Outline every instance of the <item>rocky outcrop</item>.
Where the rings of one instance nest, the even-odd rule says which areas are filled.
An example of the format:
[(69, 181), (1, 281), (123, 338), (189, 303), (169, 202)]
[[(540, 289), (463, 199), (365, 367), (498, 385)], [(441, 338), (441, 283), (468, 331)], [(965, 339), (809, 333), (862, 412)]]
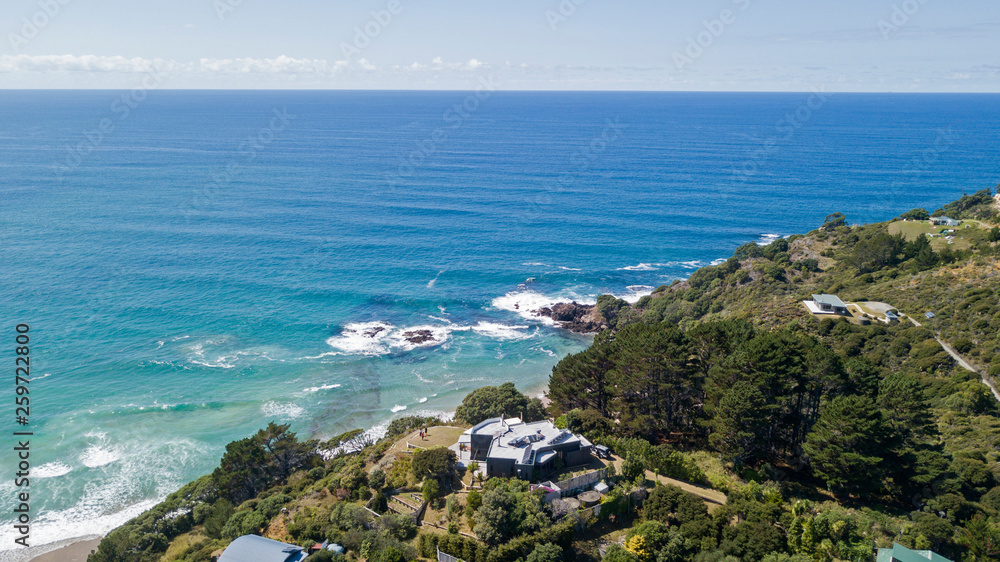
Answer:
[(569, 303), (559, 303), (534, 311), (537, 315), (550, 318), (561, 328), (578, 333), (595, 333), (608, 328), (608, 324), (595, 305), (585, 305), (573, 302)]
[(430, 330), (414, 330), (405, 332), (402, 335), (405, 340), (414, 344), (423, 344), (429, 342), (433, 342), (437, 341)]

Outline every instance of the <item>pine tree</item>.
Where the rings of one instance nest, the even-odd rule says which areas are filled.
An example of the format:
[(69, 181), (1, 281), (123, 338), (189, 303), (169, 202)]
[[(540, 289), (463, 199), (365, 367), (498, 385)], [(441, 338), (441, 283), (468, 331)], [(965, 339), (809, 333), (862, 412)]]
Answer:
[(883, 460), (886, 455), (891, 436), (891, 429), (873, 400), (862, 396), (840, 396), (833, 399), (825, 408), (803, 447), (809, 457), (813, 472), (827, 483), (828, 488), (836, 493), (870, 493), (882, 490), (885, 471)]
[(764, 430), (768, 422), (770, 412), (763, 395), (754, 385), (744, 380), (736, 383), (722, 399), (716, 411), (714, 432), (710, 437), (711, 442), (722, 454), (724, 459), (739, 465), (756, 458), (761, 450), (765, 448), (764, 440)]

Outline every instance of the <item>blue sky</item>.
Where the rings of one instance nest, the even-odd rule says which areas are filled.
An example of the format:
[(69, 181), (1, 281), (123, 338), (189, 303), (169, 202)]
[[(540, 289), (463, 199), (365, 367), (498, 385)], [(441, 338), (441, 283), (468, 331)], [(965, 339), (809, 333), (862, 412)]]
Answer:
[(500, 89), (793, 91), (1000, 92), (1000, 1), (994, 0), (700, 0), (501, 0), (141, 0), (4, 0), (0, 6), (0, 88), (135, 88), (155, 75), (158, 88), (467, 89), (488, 76)]

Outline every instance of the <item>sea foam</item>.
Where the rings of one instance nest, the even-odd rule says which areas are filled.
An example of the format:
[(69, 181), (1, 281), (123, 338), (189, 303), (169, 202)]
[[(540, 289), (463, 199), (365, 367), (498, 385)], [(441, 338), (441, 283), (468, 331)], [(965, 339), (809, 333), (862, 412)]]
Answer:
[(32, 477), (40, 479), (49, 478), (53, 478), (65, 475), (69, 473), (73, 470), (72, 467), (61, 462), (56, 461), (40, 465), (32, 471)]
[(268, 401), (261, 405), (261, 412), (266, 417), (274, 419), (291, 420), (297, 419), (305, 413), (304, 408), (293, 403), (281, 403), (274, 401)]

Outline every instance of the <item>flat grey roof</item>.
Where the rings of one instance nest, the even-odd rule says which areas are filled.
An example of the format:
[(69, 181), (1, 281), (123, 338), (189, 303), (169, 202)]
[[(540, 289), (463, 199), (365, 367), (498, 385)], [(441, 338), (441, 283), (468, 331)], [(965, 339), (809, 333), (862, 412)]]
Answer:
[[(476, 433), (492, 434), (494, 438), (487, 456), (494, 458), (512, 459), (519, 463), (526, 463), (531, 457), (531, 451), (538, 453), (548, 450), (557, 445), (578, 442), (584, 447), (590, 444), (568, 430), (560, 430), (548, 421), (529, 423), (508, 424), (497, 419), (472, 429)], [(545, 462), (536, 457), (534, 463)]]
[(813, 300), (818, 304), (828, 304), (835, 307), (839, 307), (846, 308), (845, 303), (835, 295), (823, 294), (813, 294)]

